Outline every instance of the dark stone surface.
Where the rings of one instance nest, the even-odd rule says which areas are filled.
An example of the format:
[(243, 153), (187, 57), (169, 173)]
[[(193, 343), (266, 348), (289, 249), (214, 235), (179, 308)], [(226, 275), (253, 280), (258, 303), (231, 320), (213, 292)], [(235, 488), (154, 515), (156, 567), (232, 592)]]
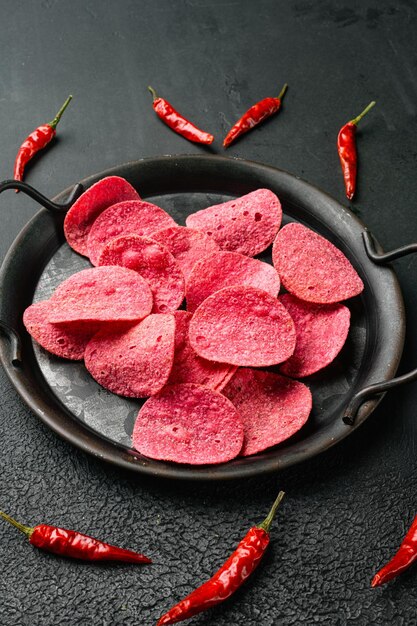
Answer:
[[(267, 163), (299, 175), (345, 203), (335, 144), (338, 128), (375, 98), (378, 105), (363, 123), (359, 134), (360, 168), (358, 192), (354, 207), (387, 249), (417, 240), (416, 200), (417, 194), (416, 110), (417, 95), (415, 34), (417, 25), (417, 5), (411, 1), (282, 1), (156, 0), (21, 1), (1, 1), (0, 179), (9, 178), (18, 144), (37, 124), (51, 119), (70, 91), (75, 96), (61, 123), (58, 140), (28, 169), (26, 180), (51, 196), (87, 175), (126, 161), (159, 154), (198, 153), (203, 150), (171, 132), (153, 115), (146, 86), (150, 83), (179, 109), (217, 137), (211, 152), (222, 153), (220, 138), (245, 108), (261, 97), (277, 93), (285, 80), (290, 86), (282, 113), (231, 147), (228, 154)], [(271, 548), (262, 567), (231, 602), (193, 620), (195, 624), (297, 625), (302, 624), (409, 625), (417, 622), (415, 569), (381, 590), (370, 590), (369, 582), (376, 569), (393, 554), (416, 512), (416, 384), (391, 392), (364, 426), (340, 445), (312, 461), (276, 476), (239, 483), (208, 485), (174, 484), (134, 477), (108, 466), (61, 441), (27, 410), (4, 375), (0, 371), (2, 448), (0, 467), (0, 506), (28, 524), (45, 521), (79, 529), (119, 544), (141, 549), (155, 559), (154, 566), (93, 566), (56, 558), (33, 549), (11, 528), (0, 526), (0, 624), (19, 626), (153, 624), (164, 610), (213, 572), (253, 522), (263, 518), (279, 487), (288, 493), (276, 523)], [(407, 339), (401, 370), (406, 371), (417, 364), (415, 256), (396, 262), (408, 313)], [(0, 252), (2, 256), (35, 209), (31, 200), (8, 191), (1, 198)]]

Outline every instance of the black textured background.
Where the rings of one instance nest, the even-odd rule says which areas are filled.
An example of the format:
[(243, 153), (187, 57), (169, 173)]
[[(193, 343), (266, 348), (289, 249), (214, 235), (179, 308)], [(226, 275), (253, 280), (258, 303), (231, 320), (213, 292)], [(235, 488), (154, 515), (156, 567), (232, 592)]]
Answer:
[[(338, 128), (374, 98), (378, 104), (362, 124), (359, 139), (360, 169), (355, 209), (387, 249), (417, 240), (416, 200), (417, 4), (412, 0), (319, 1), (307, 0), (42, 0), (0, 0), (0, 179), (10, 177), (18, 143), (38, 124), (50, 120), (70, 92), (75, 96), (59, 127), (59, 138), (27, 171), (26, 180), (51, 196), (85, 176), (129, 160), (160, 154), (197, 153), (203, 150), (171, 132), (154, 116), (146, 87), (149, 83), (196, 123), (217, 136), (211, 152), (222, 153), (221, 140), (229, 126), (250, 105), (263, 96), (276, 95), (285, 80), (290, 85), (282, 113), (232, 146), (227, 153), (274, 165), (304, 178), (345, 203), (335, 144)], [(154, 558), (154, 566), (95, 566), (59, 559), (32, 549), (13, 528), (0, 525), (0, 625), (25, 626), (152, 625), (169, 606), (216, 570), (250, 525), (264, 517), (279, 487), (288, 492), (273, 530), (272, 546), (262, 566), (232, 601), (197, 618), (191, 623), (247, 626), (416, 624), (416, 569), (382, 589), (370, 590), (372, 573), (394, 552), (416, 511), (416, 384), (391, 392), (360, 431), (324, 455), (280, 475), (238, 483), (199, 485), (167, 483), (130, 476), (78, 451), (55, 436), (27, 410), (4, 375), (0, 371), (2, 448), (0, 459), (0, 506), (28, 524), (44, 521), (78, 529), (125, 546), (140, 549)], [(417, 364), (417, 328), (416, 258), (410, 257), (396, 263), (408, 313), (408, 330), (402, 372)], [(13, 239), (33, 213), (33, 202), (9, 191), (1, 196), (0, 253), (3, 257)]]

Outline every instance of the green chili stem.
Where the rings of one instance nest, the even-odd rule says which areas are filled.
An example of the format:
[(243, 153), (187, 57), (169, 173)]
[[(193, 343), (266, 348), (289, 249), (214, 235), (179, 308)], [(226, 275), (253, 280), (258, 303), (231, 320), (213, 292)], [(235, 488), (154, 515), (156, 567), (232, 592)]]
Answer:
[(153, 97), (154, 102), (155, 100), (159, 98), (158, 97), (156, 91), (150, 86), (148, 86), (148, 89), (151, 93)]
[(71, 96), (70, 94), (58, 112), (54, 119), (50, 122), (48, 124), (51, 128), (55, 129), (60, 120), (62, 115), (70, 102), (72, 98), (72, 94)]
[(288, 87), (288, 85), (289, 84), (285, 83), (282, 88), (277, 98), (281, 100), (282, 100), (283, 97)]
[(280, 491), (269, 513), (265, 519), (262, 523), (258, 525), (258, 528), (262, 528), (264, 530), (268, 533), (272, 522), (275, 516), (276, 511), (282, 500), (286, 492)]
[(357, 125), (362, 118), (369, 112), (369, 110), (373, 108), (373, 106), (377, 103), (374, 101), (372, 101), (357, 117), (350, 121), (351, 124)]
[(26, 526), (18, 522), (13, 518), (5, 513), (1, 511), (0, 512), (0, 516), (18, 529), (22, 532), (29, 538), (33, 532), (34, 528)]

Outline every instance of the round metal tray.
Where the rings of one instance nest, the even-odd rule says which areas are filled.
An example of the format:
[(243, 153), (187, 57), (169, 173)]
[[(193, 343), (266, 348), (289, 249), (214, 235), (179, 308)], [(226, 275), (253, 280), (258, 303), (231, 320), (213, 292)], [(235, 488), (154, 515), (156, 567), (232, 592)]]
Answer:
[[(49, 297), (56, 285), (69, 275), (89, 265), (88, 261), (69, 249), (63, 235), (64, 212), (39, 211), (16, 238), (3, 263), (0, 275), (1, 302), (0, 317), (4, 329), (13, 331), (8, 335), (0, 335), (0, 358), (10, 379), (25, 402), (55, 432), (81, 449), (111, 463), (144, 474), (174, 479), (219, 480), (256, 475), (279, 470), (314, 456), (345, 438), (371, 414), (381, 397), (361, 397), (362, 388), (393, 379), (401, 358), (405, 331), (404, 307), (400, 289), (393, 270), (376, 264), (370, 257), (363, 240), (366, 227), (355, 215), (323, 192), (287, 173), (261, 164), (231, 158), (208, 156), (165, 156), (124, 164), (80, 181), (85, 189), (106, 175), (118, 175), (127, 179), (139, 192), (142, 197), (157, 204), (169, 212), (179, 224), (184, 224), (187, 215), (201, 208), (265, 187), (276, 193), (282, 201), (285, 222), (298, 221), (310, 227), (334, 243), (350, 260), (364, 281), (365, 287), (362, 295), (347, 302), (350, 309), (352, 322), (347, 343), (334, 363), (304, 381), (312, 390), (314, 406), (308, 422), (297, 435), (277, 446), (253, 457), (239, 458), (221, 465), (196, 467), (156, 461), (143, 457), (130, 448), (130, 436), (140, 401), (121, 398), (104, 390), (92, 380), (82, 363), (67, 362), (48, 354), (33, 342), (22, 325), (22, 312), (33, 301)], [(348, 426), (342, 419), (352, 402), (359, 397), (355, 407), (356, 421)], [(21, 362), (11, 356), (11, 344), (17, 336), (21, 342)], [(53, 199), (61, 203), (68, 197), (70, 188)], [(267, 254), (260, 257), (269, 260)]]

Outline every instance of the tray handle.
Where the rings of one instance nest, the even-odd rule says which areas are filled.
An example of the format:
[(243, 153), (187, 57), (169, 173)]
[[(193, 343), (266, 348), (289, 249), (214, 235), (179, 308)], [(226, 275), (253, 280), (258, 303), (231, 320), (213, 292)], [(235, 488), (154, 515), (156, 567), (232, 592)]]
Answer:
[(14, 179), (11, 179), (0, 182), (0, 193), (6, 190), (11, 189), (21, 191), (35, 200), (42, 206), (50, 211), (57, 213), (67, 212), (76, 199), (80, 196), (83, 191), (83, 186), (79, 183), (75, 184), (70, 192), (65, 203), (56, 203), (49, 199), (29, 184)]
[(21, 348), (22, 344), (21, 339), (19, 333), (10, 326), (4, 322), (0, 321), (0, 332), (7, 337), (9, 342), (10, 358), (11, 362), (14, 367), (20, 367), (22, 364), (22, 350)]
[[(387, 381), (373, 384), (366, 387), (353, 396), (343, 416), (343, 422), (348, 425), (353, 425), (359, 409), (363, 403), (373, 397), (403, 384), (417, 380), (417, 368), (405, 374)], [(376, 251), (374, 239), (369, 231), (365, 230), (362, 234), (366, 252), (369, 258), (375, 263), (381, 265), (413, 253), (417, 253), (417, 243), (410, 244), (394, 250), (390, 252), (381, 254)]]
[[(34, 188), (26, 183), (12, 179), (0, 182), (0, 193), (9, 189), (12, 189), (21, 191), (36, 201), (45, 208), (54, 213), (62, 213), (67, 212), (74, 202), (83, 192), (83, 186), (79, 183), (72, 188), (65, 203), (56, 203), (49, 199)], [(10, 359), (13, 366), (19, 368), (22, 364), (22, 342), (18, 331), (9, 324), (4, 321), (0, 320), (0, 333), (5, 335), (8, 340), (10, 353)]]

